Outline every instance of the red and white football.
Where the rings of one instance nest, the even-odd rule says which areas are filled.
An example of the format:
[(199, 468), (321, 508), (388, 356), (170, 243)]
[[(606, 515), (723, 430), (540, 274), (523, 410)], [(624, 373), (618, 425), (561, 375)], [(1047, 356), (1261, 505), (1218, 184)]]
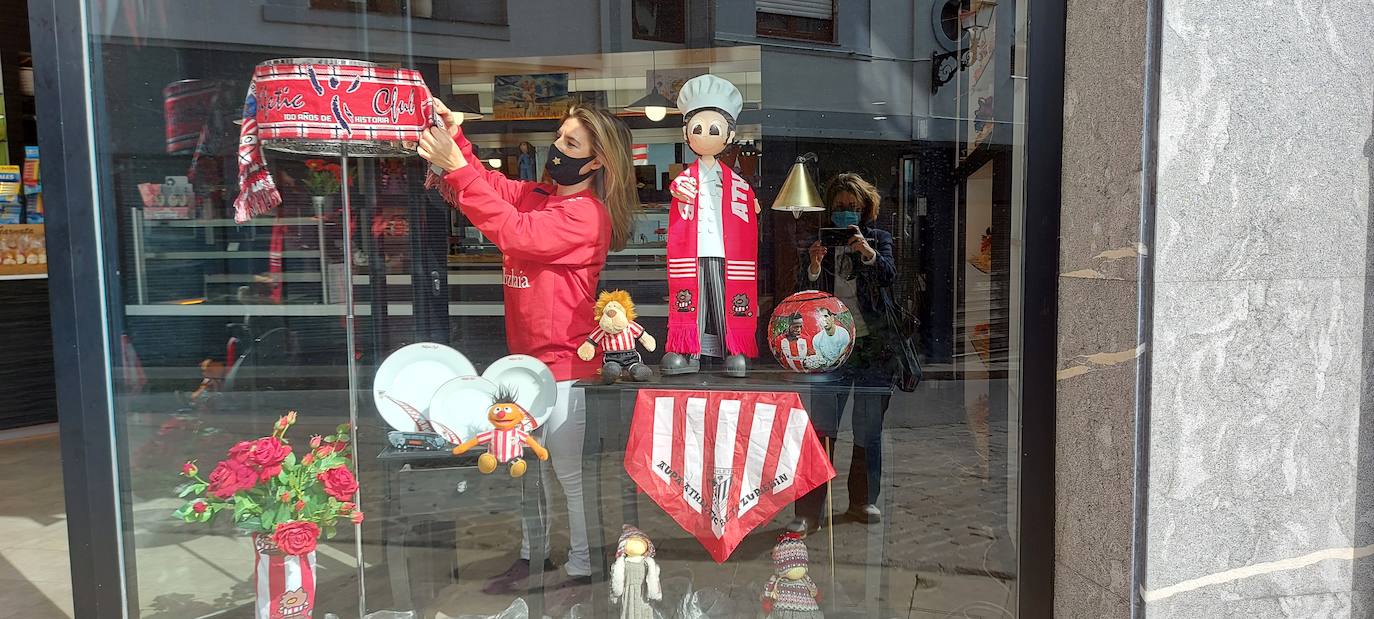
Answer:
[(769, 322), (769, 344), (777, 360), (784, 368), (801, 373), (822, 373), (837, 369), (844, 363), (852, 351), (855, 338), (854, 321), (849, 309), (835, 296), (821, 291), (810, 290), (796, 293), (783, 300), (774, 311)]

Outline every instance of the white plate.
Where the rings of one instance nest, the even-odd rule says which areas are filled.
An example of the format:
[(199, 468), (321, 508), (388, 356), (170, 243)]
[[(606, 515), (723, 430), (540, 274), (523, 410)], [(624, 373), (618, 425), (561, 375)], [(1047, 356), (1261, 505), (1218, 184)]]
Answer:
[(435, 393), (428, 406), (428, 419), (438, 434), (455, 445), (479, 433), (492, 429), (487, 414), (497, 394), (497, 386), (484, 378), (476, 376), (460, 376), (445, 382)]
[(394, 429), (409, 432), (430, 431), (425, 420), (425, 409), (440, 386), (456, 377), (476, 375), (475, 367), (465, 356), (450, 347), (433, 343), (417, 343), (398, 349), (386, 358), (378, 369), (374, 379), (374, 402), (384, 420)]
[(499, 387), (517, 390), (516, 402), (533, 417), (536, 427), (541, 426), (548, 420), (557, 397), (557, 384), (554, 376), (547, 366), (534, 357), (516, 354), (507, 356), (496, 361), (483, 372), (482, 377)]

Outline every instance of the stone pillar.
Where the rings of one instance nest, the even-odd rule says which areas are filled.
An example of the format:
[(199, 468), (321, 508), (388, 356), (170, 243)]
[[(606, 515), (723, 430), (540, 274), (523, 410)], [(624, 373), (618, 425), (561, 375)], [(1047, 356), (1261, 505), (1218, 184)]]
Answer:
[(1141, 349), (1138, 333), (1140, 236), (1142, 148), (1146, 45), (1146, 2), (1069, 0), (1067, 13), (1058, 334), (1056, 488), (1055, 617), (1124, 619), (1130, 616), (1137, 363)]
[(1372, 449), (1362, 376), (1368, 376), (1366, 324), (1373, 308), (1368, 291), (1370, 176), (1365, 144), (1370, 135), (1374, 93), (1374, 6), (1367, 0), (1241, 2), (1167, 0), (1163, 6), (1155, 231), (1147, 503), (1141, 522), (1145, 564), (1141, 587), (1146, 617), (1368, 617), (1369, 574), (1358, 577), (1351, 558), (1369, 555), (1374, 515), (1362, 499), (1373, 491), (1357, 456)]

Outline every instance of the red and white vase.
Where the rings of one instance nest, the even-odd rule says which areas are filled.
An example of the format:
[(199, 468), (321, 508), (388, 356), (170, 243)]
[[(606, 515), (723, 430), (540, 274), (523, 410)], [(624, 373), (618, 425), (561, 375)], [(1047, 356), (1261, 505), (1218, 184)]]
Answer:
[(312, 616), (315, 600), (316, 578), (316, 553), (312, 551), (304, 555), (287, 555), (281, 552), (268, 535), (253, 534), (256, 558), (254, 572), (254, 581), (256, 594), (255, 619), (285, 619), (308, 618)]

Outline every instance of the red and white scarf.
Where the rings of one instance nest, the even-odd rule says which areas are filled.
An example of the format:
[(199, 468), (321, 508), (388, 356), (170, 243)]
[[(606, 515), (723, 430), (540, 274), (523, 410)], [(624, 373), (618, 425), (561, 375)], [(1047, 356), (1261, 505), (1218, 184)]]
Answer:
[(238, 151), (240, 192), (235, 201), (235, 220), (241, 223), (280, 204), (281, 199), (262, 153), (262, 141), (281, 139), (345, 142), (357, 140), (378, 141), (417, 141), (421, 133), (430, 126), (443, 126), (443, 121), (435, 114), (429, 92), (420, 73), (412, 69), (324, 64), (271, 64), (257, 66), (245, 98)]
[[(728, 166), (721, 164), (722, 175), (722, 207), (720, 216), (725, 252), (725, 324), (724, 345), (728, 353), (756, 357), (758, 353), (755, 336), (757, 305), (758, 222), (753, 189)], [(698, 273), (698, 217), (695, 204), (691, 205), (692, 218), (683, 218), (680, 202), (675, 197), (670, 208), (667, 246), (669, 301), (668, 335), (664, 350), (681, 354), (697, 354), (700, 350), (700, 334), (698, 328), (698, 312), (701, 306)], [(689, 165), (683, 173), (700, 182), (698, 161)]]

